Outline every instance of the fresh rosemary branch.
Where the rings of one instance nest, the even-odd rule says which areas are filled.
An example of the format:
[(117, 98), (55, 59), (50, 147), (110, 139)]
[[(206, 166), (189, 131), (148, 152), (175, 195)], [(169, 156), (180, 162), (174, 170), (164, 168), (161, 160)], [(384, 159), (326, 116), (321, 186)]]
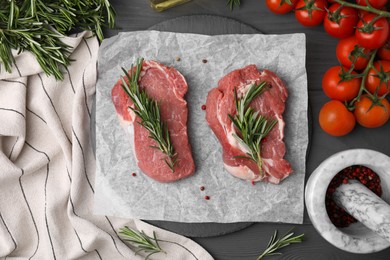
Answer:
[(227, 4), (230, 8), (230, 10), (233, 10), (234, 7), (239, 7), (241, 3), (241, 0), (228, 0), (227, 3)]
[(292, 236), (295, 234), (292, 232), (287, 232), (283, 237), (279, 238), (278, 237), (278, 233), (276, 229), (275, 231), (263, 253), (256, 259), (259, 260), (266, 256), (277, 255), (283, 254), (275, 251), (294, 243), (299, 243), (303, 241), (303, 238), (304, 234), (303, 234), (296, 236)]
[(138, 248), (136, 254), (142, 251), (148, 254), (145, 258), (145, 260), (149, 259), (150, 256), (157, 253), (166, 253), (160, 246), (158, 242), (162, 242), (174, 244), (183, 248), (193, 256), (195, 260), (199, 260), (189, 249), (182, 245), (178, 243), (172, 241), (162, 240), (157, 238), (154, 231), (153, 233), (153, 237), (147, 236), (143, 231), (139, 232), (126, 226), (123, 228), (121, 228), (119, 234), (123, 237), (125, 241), (127, 241)]
[(168, 157), (163, 159), (174, 173), (174, 166), (176, 162), (177, 156), (172, 145), (169, 131), (167, 125), (163, 122), (161, 118), (159, 106), (157, 102), (149, 97), (145, 91), (141, 89), (138, 83), (143, 63), (143, 59), (138, 59), (135, 69), (133, 64), (131, 67), (131, 75), (124, 69), (122, 69), (126, 76), (127, 80), (122, 77), (122, 87), (134, 103), (134, 107), (129, 107), (141, 120), (140, 124), (149, 131), (149, 137), (156, 141), (157, 146), (152, 146), (152, 148), (158, 149)]
[(113, 29), (115, 22), (115, 12), (108, 0), (91, 0), (87, 1), (73, 0), (9, 0), (0, 2), (0, 64), (6, 71), (11, 72), (11, 68), (15, 61), (11, 51), (15, 50), (19, 53), (26, 51), (31, 52), (37, 59), (44, 72), (48, 75), (53, 75), (58, 80), (63, 80), (63, 75), (61, 69), (62, 66), (68, 66), (71, 61), (69, 57), (71, 50), (70, 46), (63, 43), (61, 39), (67, 35), (72, 29), (89, 30), (95, 33), (101, 41), (103, 38), (102, 26), (107, 26)]
[(150, 256), (157, 253), (166, 253), (160, 246), (156, 237), (155, 232), (153, 232), (153, 237), (150, 237), (143, 232), (144, 231), (139, 232), (126, 226), (125, 227), (120, 229), (119, 233), (123, 238), (134, 246), (138, 248), (138, 249), (135, 253), (135, 255), (143, 251), (143, 252), (147, 253), (145, 260), (149, 259)]
[(243, 98), (238, 98), (237, 89), (235, 89), (235, 99), (237, 114), (234, 116), (228, 115), (231, 120), (239, 131), (239, 135), (233, 134), (237, 141), (248, 151), (243, 158), (250, 159), (257, 163), (261, 176), (265, 176), (262, 169), (261, 145), (261, 141), (270, 132), (277, 122), (275, 119), (268, 119), (264, 116), (260, 115), (259, 113), (249, 106), (253, 100), (267, 89), (267, 83), (262, 81), (259, 85), (253, 83)]

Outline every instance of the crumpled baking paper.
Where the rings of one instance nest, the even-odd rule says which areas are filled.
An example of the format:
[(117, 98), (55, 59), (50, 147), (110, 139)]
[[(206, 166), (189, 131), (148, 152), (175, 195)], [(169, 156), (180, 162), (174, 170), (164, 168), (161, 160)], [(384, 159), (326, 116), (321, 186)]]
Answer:
[[(302, 223), (304, 208), (304, 191), (305, 161), (308, 139), (307, 109), (308, 105), (307, 80), (305, 65), (305, 34), (271, 35), (229, 35), (211, 36), (151, 31), (125, 32), (102, 42), (98, 62), (98, 79), (96, 95), (96, 153), (97, 165), (94, 214), (149, 220), (161, 220), (183, 222), (273, 222)], [(259, 69), (265, 68), (276, 72), (286, 84), (289, 94), (284, 118), (286, 122), (285, 133), (285, 140), (287, 151), (285, 158), (291, 163), (294, 173), (278, 185), (258, 182), (253, 185), (249, 182), (233, 177), (223, 167), (221, 147), (205, 120), (205, 112), (200, 107), (205, 104), (208, 91), (217, 86), (218, 80), (232, 70), (241, 68), (250, 64), (256, 64)], [(193, 176), (173, 183), (159, 183), (146, 176), (138, 169), (133, 152), (132, 142), (127, 133), (120, 125), (110, 95), (112, 87), (122, 74), (121, 67), (128, 69), (139, 56), (174, 67), (184, 75), (189, 86), (189, 90), (186, 96), (189, 108), (189, 136), (197, 171)], [(131, 176), (133, 172), (137, 173), (136, 177)], [(201, 186), (205, 187), (204, 191), (199, 190)], [(207, 195), (211, 200), (203, 199)]]

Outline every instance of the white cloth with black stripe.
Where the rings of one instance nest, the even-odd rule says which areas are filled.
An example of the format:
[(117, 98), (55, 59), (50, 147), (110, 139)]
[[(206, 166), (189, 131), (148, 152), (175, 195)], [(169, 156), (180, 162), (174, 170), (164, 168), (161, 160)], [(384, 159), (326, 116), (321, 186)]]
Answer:
[[(185, 246), (196, 255), (199, 260), (213, 259), (204, 249), (189, 239), (149, 225), (141, 221), (122, 219), (92, 215), (95, 172), (95, 161), (91, 146), (89, 135), (92, 98), (95, 91), (98, 44), (96, 38), (85, 32), (74, 37), (65, 38), (64, 42), (75, 47), (71, 57), (75, 60), (67, 70), (63, 81), (57, 81), (52, 77), (47, 77), (42, 71), (33, 55), (25, 52), (15, 56), (16, 64), (11, 75), (0, 67), (0, 259), (115, 259), (143, 259), (134, 255), (134, 251), (121, 240), (115, 231), (126, 225), (139, 230), (143, 230), (150, 236), (154, 230), (161, 239), (170, 240)], [(156, 254), (154, 259), (195, 259), (188, 252), (174, 244), (160, 243), (168, 254)]]

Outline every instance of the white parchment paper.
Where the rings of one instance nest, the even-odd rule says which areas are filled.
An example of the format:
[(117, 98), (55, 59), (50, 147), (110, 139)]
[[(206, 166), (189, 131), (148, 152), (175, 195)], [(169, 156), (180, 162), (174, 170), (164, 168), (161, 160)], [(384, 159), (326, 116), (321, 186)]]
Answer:
[[(150, 220), (163, 220), (183, 222), (237, 222), (252, 221), (302, 223), (304, 206), (303, 201), (306, 151), (308, 142), (307, 101), (307, 79), (305, 67), (305, 34), (273, 35), (232, 35), (210, 36), (150, 31), (126, 32), (103, 41), (99, 54), (98, 67), (99, 72), (96, 96), (96, 144), (97, 172), (95, 190), (95, 214)], [(254, 185), (249, 182), (234, 177), (224, 170), (222, 160), (221, 147), (205, 120), (205, 111), (200, 109), (205, 102), (208, 91), (216, 86), (219, 79), (232, 70), (244, 67), (250, 64), (256, 64), (259, 69), (266, 68), (275, 72), (285, 81), (289, 92), (289, 96), (284, 117), (286, 122), (285, 139), (287, 150), (286, 158), (292, 165), (294, 173), (279, 185), (258, 182)], [(125, 130), (120, 127), (110, 95), (112, 87), (122, 74), (121, 67), (128, 68), (139, 57), (154, 60), (169, 66), (173, 66), (185, 76), (189, 86), (189, 90), (186, 96), (189, 108), (189, 135), (197, 170), (194, 175), (178, 182), (162, 184), (150, 179), (137, 168), (131, 142)], [(210, 196), (210, 200), (203, 199), (206, 195)], [(131, 176), (133, 172), (137, 173), (136, 177)], [(201, 186), (205, 187), (204, 191), (199, 190)], [(181, 61), (176, 61), (176, 57), (180, 57)], [(205, 58), (208, 63), (202, 63)]]

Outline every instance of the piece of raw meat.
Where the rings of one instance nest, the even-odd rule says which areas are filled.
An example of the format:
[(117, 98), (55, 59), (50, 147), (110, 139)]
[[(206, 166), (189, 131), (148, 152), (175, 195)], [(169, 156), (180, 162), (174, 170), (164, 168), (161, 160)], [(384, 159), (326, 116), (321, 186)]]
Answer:
[[(274, 73), (268, 70), (259, 71), (255, 65), (248, 66), (231, 72), (218, 81), (218, 87), (211, 90), (208, 94), (206, 106), (206, 120), (214, 133), (222, 145), (224, 166), (227, 171), (238, 178), (254, 181), (266, 181), (277, 184), (292, 172), (291, 164), (283, 158), (286, 152), (285, 145), (283, 141), (285, 123), (282, 116), (285, 108), (285, 102), (288, 95), (286, 87), (280, 78)], [(253, 100), (250, 106), (260, 113), (268, 118), (273, 118), (277, 120), (277, 123), (265, 138), (261, 144), (261, 153), (263, 161), (262, 169), (265, 176), (262, 177), (260, 173), (259, 168), (254, 161), (244, 158), (238, 158), (246, 155), (245, 150), (239, 143), (234, 136), (236, 129), (228, 115), (236, 115), (236, 109), (234, 95), (234, 88), (237, 88), (238, 96), (243, 96), (252, 84), (258, 84), (263, 81), (267, 81), (270, 84), (268, 89)]]
[(195, 168), (187, 133), (187, 120), (188, 114), (187, 103), (184, 96), (189, 88), (184, 77), (175, 68), (171, 68), (154, 61), (144, 61), (139, 80), (140, 87), (144, 89), (149, 97), (158, 102), (162, 120), (167, 124), (171, 139), (174, 149), (177, 154), (177, 159), (173, 172), (163, 159), (167, 157), (158, 149), (153, 148), (150, 146), (156, 146), (156, 141), (150, 138), (148, 130), (139, 124), (140, 120), (128, 106), (133, 106), (132, 101), (122, 88), (122, 79), (118, 80), (112, 90), (112, 99), (121, 125), (130, 136), (131, 141), (134, 142), (134, 151), (138, 166), (144, 173), (153, 179), (160, 182), (172, 182), (189, 176), (194, 173)]

